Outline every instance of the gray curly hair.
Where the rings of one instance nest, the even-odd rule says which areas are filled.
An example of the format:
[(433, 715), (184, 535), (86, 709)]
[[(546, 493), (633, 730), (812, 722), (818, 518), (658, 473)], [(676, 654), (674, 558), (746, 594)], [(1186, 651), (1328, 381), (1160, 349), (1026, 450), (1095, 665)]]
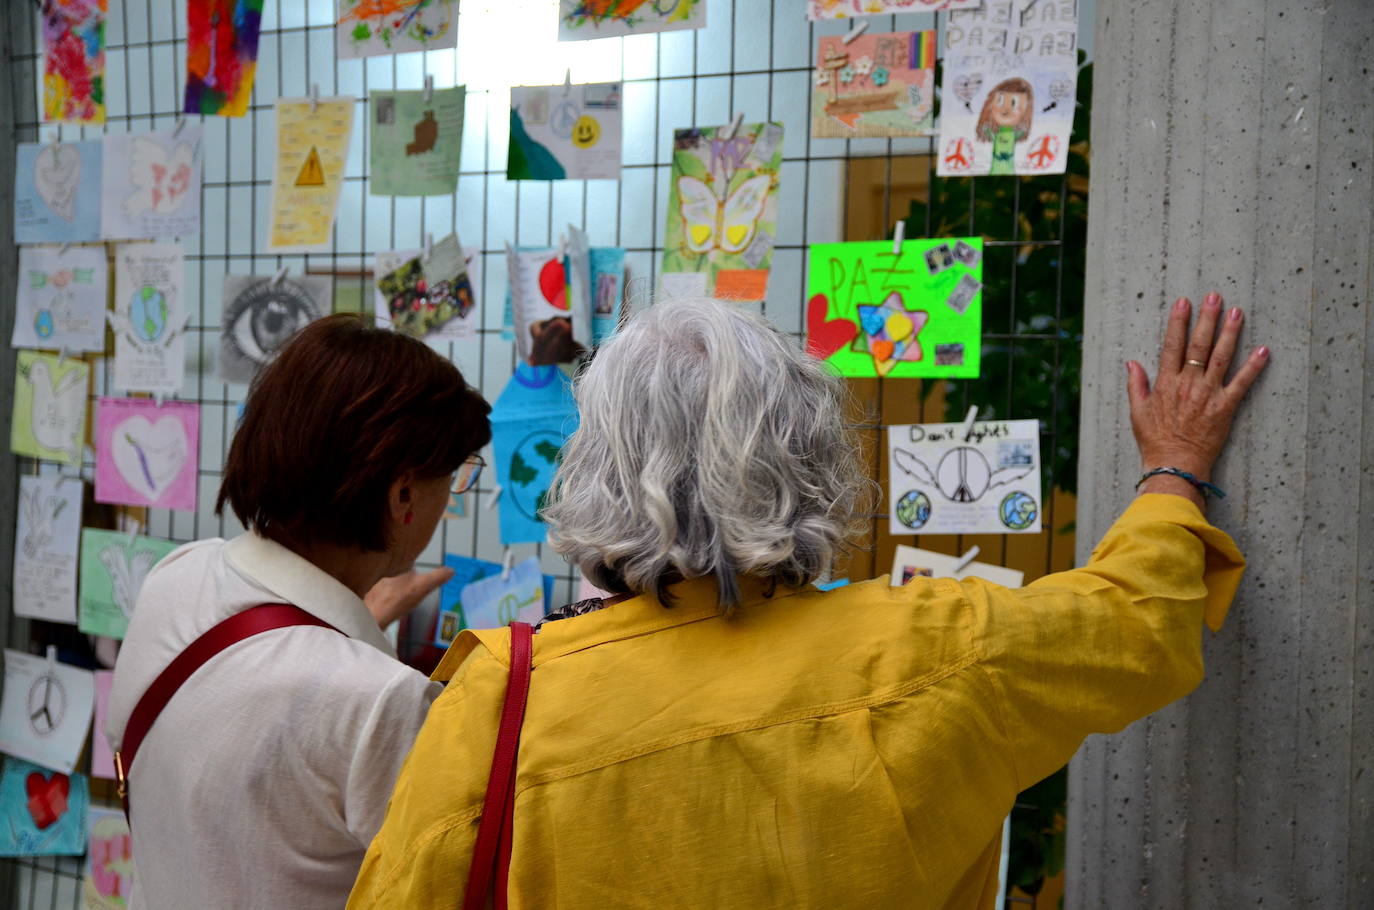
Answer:
[(844, 423), (842, 383), (761, 317), (719, 301), (691, 299), (659, 303), (639, 313), (602, 348), (575, 384), (581, 424), (566, 444), (544, 515), (553, 549), (578, 566), (592, 583), (616, 593), (653, 594), (668, 605), (667, 586), (679, 580), (711, 575), (718, 580), (720, 606), (730, 610), (740, 602), (739, 574), (802, 587), (822, 576), (855, 530), (855, 511), (872, 485), (859, 465), (858, 450)]

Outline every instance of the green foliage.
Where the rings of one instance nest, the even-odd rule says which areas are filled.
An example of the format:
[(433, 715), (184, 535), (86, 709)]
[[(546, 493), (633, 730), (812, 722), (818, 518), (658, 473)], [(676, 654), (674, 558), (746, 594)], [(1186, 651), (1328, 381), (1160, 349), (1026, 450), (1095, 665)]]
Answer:
[(1018, 795), (1017, 808), (1011, 813), (1008, 882), (1033, 896), (1039, 893), (1046, 879), (1058, 874), (1064, 868), (1066, 839), (1063, 823), (1066, 803), (1067, 768), (1064, 768)]
[(961, 421), (970, 404), (978, 405), (980, 418), (1038, 418), (1054, 442), (1042, 455), (1047, 471), (1045, 485), (1076, 493), (1087, 216), (1088, 139), (1092, 88), (1092, 65), (1080, 67), (1076, 113), (1065, 176), (946, 178), (931, 176), (930, 204), (913, 202), (906, 220), (906, 237), (982, 236), (986, 241), (1012, 241), (1011, 245), (986, 247), (984, 261), (982, 374), (975, 380), (948, 381), (946, 421)]

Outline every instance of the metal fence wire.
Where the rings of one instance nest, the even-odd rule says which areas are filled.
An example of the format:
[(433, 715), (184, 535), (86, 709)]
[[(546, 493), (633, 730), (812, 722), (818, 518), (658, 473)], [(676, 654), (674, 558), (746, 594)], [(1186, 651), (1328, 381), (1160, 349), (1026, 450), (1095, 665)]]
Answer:
[[(513, 343), (502, 336), (506, 245), (553, 246), (569, 222), (587, 229), (592, 245), (624, 246), (633, 304), (643, 305), (659, 274), (674, 128), (728, 123), (735, 112), (785, 124), (775, 258), (762, 313), (803, 344), (807, 247), (814, 243), (889, 237), (896, 218), (908, 218), (907, 237), (981, 235), (986, 239), (984, 363), (1004, 362), (977, 382), (926, 386), (902, 380), (856, 382), (856, 428), (872, 444), (875, 478), (883, 475), (881, 425), (941, 419), (975, 401), (1005, 417), (1040, 417), (1047, 487), (1072, 488), (1070, 458), (1051, 454), (1074, 450), (1082, 237), (1072, 231), (1073, 177), (944, 181), (935, 178), (932, 139), (813, 139), (810, 135), (810, 93), (818, 37), (847, 32), (848, 22), (808, 23), (802, 0), (709, 0), (707, 28), (563, 45), (555, 41), (555, 0), (463, 0), (457, 49), (346, 61), (335, 58), (334, 0), (283, 0), (264, 4), (254, 99), (244, 118), (203, 118), (202, 232), (183, 239), (189, 325), (187, 374), (179, 399), (200, 404), (198, 509), (193, 513), (152, 510), (144, 516), (146, 533), (180, 542), (241, 532), (233, 516), (212, 513), (223, 464), (246, 386), (221, 382), (216, 371), (221, 321), (221, 283), (225, 274), (273, 274), (281, 267), (332, 278), (336, 309), (371, 309), (371, 258), (377, 251), (421, 246), (426, 232), (439, 238), (453, 231), (483, 253), (479, 328), (474, 337), (438, 346), (490, 401), (500, 393), (517, 362)], [(355, 127), (331, 250), (314, 255), (264, 254), (274, 152), (274, 103), (278, 96), (307, 96), (314, 85), (321, 94), (356, 97)], [(624, 81), (624, 160), (619, 181), (509, 182), (505, 175), (509, 84), (560, 84), (566, 71), (575, 82)], [(185, 73), (185, 3), (178, 0), (110, 0), (106, 31), (105, 126), (60, 128), (62, 140), (171, 128), (179, 121)], [(422, 88), (427, 74), (437, 87), (468, 86), (459, 188), (452, 197), (397, 198), (368, 195), (367, 102), (371, 90)], [(5, 0), (5, 91), (15, 116), (6, 157), (18, 142), (53, 140), (60, 129), (38, 118), (42, 65), (39, 5), (31, 0)], [(81, 859), (44, 857), (0, 861), (0, 905), (28, 909), (81, 907)], [(419, 565), (438, 566), (446, 552), (500, 561), (497, 512), (487, 509), (494, 480), (484, 476), (463, 517), (443, 522)], [(1048, 531), (1038, 545), (986, 538), (982, 557), (1027, 563), (1029, 577), (1066, 566), (1064, 550)], [(54, 640), (90, 649), (73, 630), (14, 618), (4, 591), (8, 646), (37, 653)], [(872, 532), (844, 573), (886, 572), (892, 554), (885, 513), (873, 515)], [(423, 606), (401, 632), (400, 651), (419, 665), (431, 659), (435, 603)], [(558, 579), (554, 605), (575, 598), (577, 571), (541, 545), (517, 548)], [(869, 17), (872, 31), (942, 29), (943, 16), (922, 13)], [(91, 401), (113, 392), (107, 357), (92, 357)], [(115, 510), (89, 508), (86, 526), (115, 525)], [(92, 781), (94, 803), (116, 804), (105, 781)], [(921, 546), (954, 551), (969, 541), (920, 539)], [(38, 464), (6, 454), (12, 470), (37, 473)], [(1048, 516), (1051, 529), (1071, 525), (1072, 512)], [(1047, 393), (1028, 401), (1022, 391), (1038, 381)], [(6, 349), (1, 371), (13, 373), (13, 351)]]

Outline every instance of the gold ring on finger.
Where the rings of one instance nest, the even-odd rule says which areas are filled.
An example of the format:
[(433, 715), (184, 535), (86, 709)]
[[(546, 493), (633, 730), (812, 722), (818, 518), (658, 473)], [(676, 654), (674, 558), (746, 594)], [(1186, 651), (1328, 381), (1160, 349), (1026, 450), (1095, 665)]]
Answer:
[(1199, 360), (1192, 359), (1188, 359), (1184, 362), (1188, 365), (1197, 367), (1205, 369), (1208, 365), (1204, 362)]

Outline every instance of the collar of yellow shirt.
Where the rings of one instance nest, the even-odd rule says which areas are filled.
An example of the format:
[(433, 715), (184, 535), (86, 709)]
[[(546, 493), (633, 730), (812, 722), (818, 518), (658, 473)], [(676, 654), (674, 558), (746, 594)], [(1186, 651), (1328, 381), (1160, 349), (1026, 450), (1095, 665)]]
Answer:
[[(675, 605), (666, 607), (652, 595), (638, 596), (595, 612), (545, 624), (535, 638), (533, 666), (537, 667), (549, 660), (608, 642), (626, 639), (720, 615), (716, 580), (712, 575), (682, 582), (668, 588)], [(504, 664), (509, 664), (510, 646), (509, 628), (463, 630), (450, 647), (430, 679), (446, 683), (454, 677), (463, 663), (480, 643)], [(740, 577), (741, 608), (763, 600), (795, 594), (800, 590), (752, 577)]]

